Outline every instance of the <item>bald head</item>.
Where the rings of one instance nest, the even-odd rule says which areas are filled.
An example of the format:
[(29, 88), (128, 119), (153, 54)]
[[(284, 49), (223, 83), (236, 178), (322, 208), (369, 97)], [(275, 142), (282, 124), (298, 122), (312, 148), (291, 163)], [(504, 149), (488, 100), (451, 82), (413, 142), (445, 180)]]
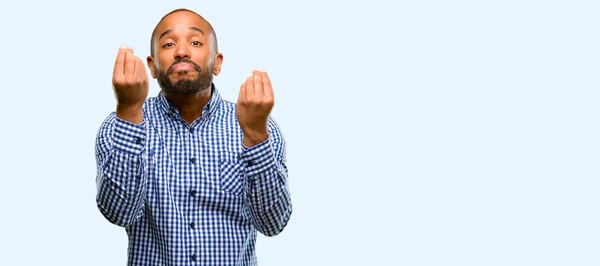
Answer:
[(211, 24), (205, 19), (200, 15), (195, 12), (188, 9), (183, 8), (179, 8), (172, 11), (163, 16), (157, 24), (154, 29), (151, 36), (150, 50), (151, 56), (155, 57), (155, 43), (159, 36), (157, 36), (157, 30), (161, 25), (164, 20), (171, 15), (181, 12), (188, 12), (193, 14), (199, 17), (203, 21), (208, 25), (209, 31), (205, 33), (210, 40), (211, 46), (212, 44), (211, 50), (215, 55), (218, 51), (218, 44), (216, 34)]

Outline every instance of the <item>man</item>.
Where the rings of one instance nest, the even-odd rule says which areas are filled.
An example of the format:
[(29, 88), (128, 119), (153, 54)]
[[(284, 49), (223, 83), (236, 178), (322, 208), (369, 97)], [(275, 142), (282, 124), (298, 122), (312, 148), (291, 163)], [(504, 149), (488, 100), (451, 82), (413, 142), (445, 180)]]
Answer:
[(274, 103), (274, 95), (268, 73), (256, 70), (242, 83), (236, 104), (223, 100), (212, 80), (221, 70), (223, 55), (218, 52), (216, 35), (211, 25), (199, 15), (187, 9), (178, 9), (169, 13), (160, 20), (152, 34), (151, 55), (147, 57), (147, 65), (162, 90), (156, 97), (147, 98), (149, 83), (144, 65), (130, 47), (121, 47), (117, 53), (112, 80), (117, 101), (116, 111), (110, 114), (100, 127), (96, 142), (97, 178), (97, 206), (104, 217), (110, 222), (125, 228), (128, 236), (128, 265), (256, 265), (255, 244), (257, 231), (267, 236), (274, 236), (280, 233), (287, 224), (292, 212), (290, 196), (287, 186), (287, 171), (284, 139), (276, 122), (269, 116)]

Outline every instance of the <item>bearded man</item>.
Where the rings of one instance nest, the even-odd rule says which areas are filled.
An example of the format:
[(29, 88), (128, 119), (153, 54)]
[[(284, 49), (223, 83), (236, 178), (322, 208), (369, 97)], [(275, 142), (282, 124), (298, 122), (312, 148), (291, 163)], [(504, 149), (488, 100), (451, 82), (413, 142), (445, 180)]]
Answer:
[(96, 201), (99, 210), (109, 222), (125, 228), (128, 238), (128, 265), (256, 265), (255, 247), (257, 232), (270, 236), (278, 235), (286, 226), (293, 211), (287, 183), (286, 144), (279, 127), (270, 115), (274, 102), (274, 93), (268, 74), (262, 70), (254, 70), (241, 85), (236, 104), (222, 99), (212, 79), (220, 73), (224, 57), (218, 50), (216, 34), (212, 26), (201, 16), (191, 10), (177, 9), (164, 16), (155, 27), (151, 39), (151, 54), (146, 60), (152, 77), (156, 79), (161, 89), (157, 96), (148, 98), (149, 81), (144, 64), (131, 47), (121, 47), (117, 52), (112, 79), (117, 108), (102, 122), (96, 139), (97, 185)]

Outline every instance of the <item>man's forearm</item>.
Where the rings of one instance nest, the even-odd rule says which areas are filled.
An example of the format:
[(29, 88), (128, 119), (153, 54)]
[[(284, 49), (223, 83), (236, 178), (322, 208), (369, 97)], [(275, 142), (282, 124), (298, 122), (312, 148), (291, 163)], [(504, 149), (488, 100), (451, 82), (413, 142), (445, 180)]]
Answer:
[(145, 175), (143, 170), (144, 164), (142, 157), (146, 136), (144, 125), (136, 125), (112, 116), (111, 125), (102, 127), (97, 142), (97, 179), (98, 189), (96, 198), (98, 207), (103, 216), (112, 223), (123, 227), (134, 223), (143, 213), (146, 182)]
[[(272, 139), (268, 139), (263, 142), (245, 151), (240, 159), (245, 165), (245, 190), (246, 210), (251, 218), (254, 225), (260, 232), (267, 236), (273, 236), (279, 234), (286, 226), (292, 212), (292, 207), (290, 194), (287, 185), (287, 169), (285, 165), (284, 155), (276, 151), (284, 149), (283, 144), (274, 143)], [(273, 146), (280, 147), (276, 150)]]

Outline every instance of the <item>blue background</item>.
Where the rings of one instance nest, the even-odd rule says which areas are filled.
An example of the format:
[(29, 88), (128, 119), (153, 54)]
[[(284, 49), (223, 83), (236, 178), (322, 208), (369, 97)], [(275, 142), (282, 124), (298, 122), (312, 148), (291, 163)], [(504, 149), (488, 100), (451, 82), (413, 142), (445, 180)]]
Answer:
[[(119, 45), (131, 45), (143, 60), (149, 53), (150, 33), (160, 18), (174, 8), (185, 7), (197, 11), (214, 25), (224, 59), (222, 72), (215, 81), (224, 98), (235, 102), (241, 84), (255, 67), (268, 70), (274, 85), (276, 103), (273, 113), (288, 140), (288, 154), (294, 214), (285, 232), (274, 238), (259, 237), (257, 247), (259, 265), (600, 265), (599, 167), (600, 151), (598, 115), (600, 56), (598, 1), (318, 1), (314, 0), (296, 1), (56, 1), (5, 1), (0, 4), (1, 40), (0, 155), (0, 265), (125, 265), (127, 241), (124, 229), (109, 224), (95, 207), (95, 181), (94, 140), (101, 121), (116, 107), (110, 78)], [(155, 80), (151, 80), (151, 97), (160, 91)]]

